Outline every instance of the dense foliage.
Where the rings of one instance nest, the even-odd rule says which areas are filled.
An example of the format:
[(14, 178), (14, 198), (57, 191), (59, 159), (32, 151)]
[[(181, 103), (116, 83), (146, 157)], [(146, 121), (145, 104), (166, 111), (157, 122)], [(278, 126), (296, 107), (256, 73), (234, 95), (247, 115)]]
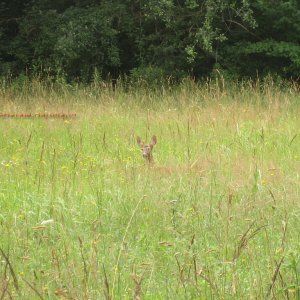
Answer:
[(296, 0), (118, 0), (0, 0), (0, 75), (37, 74), (51, 76), (63, 76), (70, 80), (78, 79), (88, 81), (96, 75), (105, 78), (116, 78), (125, 73), (135, 79), (141, 78), (151, 81), (171, 77), (176, 79), (188, 75), (198, 78), (209, 75), (216, 69), (231, 77), (255, 77), (270, 74), (288, 78), (299, 79), (300, 69), (300, 2)]

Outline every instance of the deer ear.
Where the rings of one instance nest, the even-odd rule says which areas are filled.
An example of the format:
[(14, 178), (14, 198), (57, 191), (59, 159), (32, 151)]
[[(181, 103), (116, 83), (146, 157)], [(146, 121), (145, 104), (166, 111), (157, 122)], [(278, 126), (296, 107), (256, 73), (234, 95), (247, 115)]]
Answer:
[(150, 144), (153, 148), (154, 144), (155, 146), (157, 142), (157, 139), (155, 135), (153, 135), (151, 140)]
[(144, 144), (143, 143), (140, 137), (138, 135), (137, 138), (137, 142), (140, 146)]

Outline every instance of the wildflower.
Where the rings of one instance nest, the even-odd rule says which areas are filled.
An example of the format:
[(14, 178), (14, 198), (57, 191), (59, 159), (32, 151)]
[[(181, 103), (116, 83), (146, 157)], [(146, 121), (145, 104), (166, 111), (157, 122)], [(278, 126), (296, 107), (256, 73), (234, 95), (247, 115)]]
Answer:
[(4, 160), (1, 162), (1, 166), (2, 165), (6, 167), (9, 167), (15, 165), (16, 163), (14, 161), (10, 160)]

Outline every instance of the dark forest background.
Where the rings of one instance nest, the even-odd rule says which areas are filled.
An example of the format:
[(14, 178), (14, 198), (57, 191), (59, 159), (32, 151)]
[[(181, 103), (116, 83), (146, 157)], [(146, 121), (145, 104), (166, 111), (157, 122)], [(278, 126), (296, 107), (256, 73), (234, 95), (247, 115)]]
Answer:
[(229, 78), (255, 78), (268, 75), (299, 81), (300, 69), (300, 0), (294, 0), (111, 0), (8, 0), (0, 1), (0, 75), (13, 77), (38, 75), (56, 78), (62, 76), (69, 81), (88, 82), (94, 78), (115, 79), (124, 76), (134, 79), (142, 78), (151, 82), (167, 78), (178, 79), (188, 76), (199, 78), (207, 77), (217, 70)]

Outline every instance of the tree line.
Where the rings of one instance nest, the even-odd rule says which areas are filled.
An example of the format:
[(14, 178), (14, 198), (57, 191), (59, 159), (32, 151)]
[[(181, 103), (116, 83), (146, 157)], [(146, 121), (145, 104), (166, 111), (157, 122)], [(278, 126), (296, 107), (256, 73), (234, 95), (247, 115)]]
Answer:
[(68, 80), (91, 81), (96, 75), (102, 79), (115, 79), (121, 76), (127, 76), (133, 79), (143, 79), (153, 82), (166, 78), (179, 79), (189, 75), (195, 78), (209, 77), (216, 69), (230, 78), (256, 77), (270, 74), (289, 79), (299, 80), (300, 68), (300, 0), (294, 0), (6, 0), (0, 2), (0, 76), (17, 76), (23, 74), (55, 77), (63, 76)]

